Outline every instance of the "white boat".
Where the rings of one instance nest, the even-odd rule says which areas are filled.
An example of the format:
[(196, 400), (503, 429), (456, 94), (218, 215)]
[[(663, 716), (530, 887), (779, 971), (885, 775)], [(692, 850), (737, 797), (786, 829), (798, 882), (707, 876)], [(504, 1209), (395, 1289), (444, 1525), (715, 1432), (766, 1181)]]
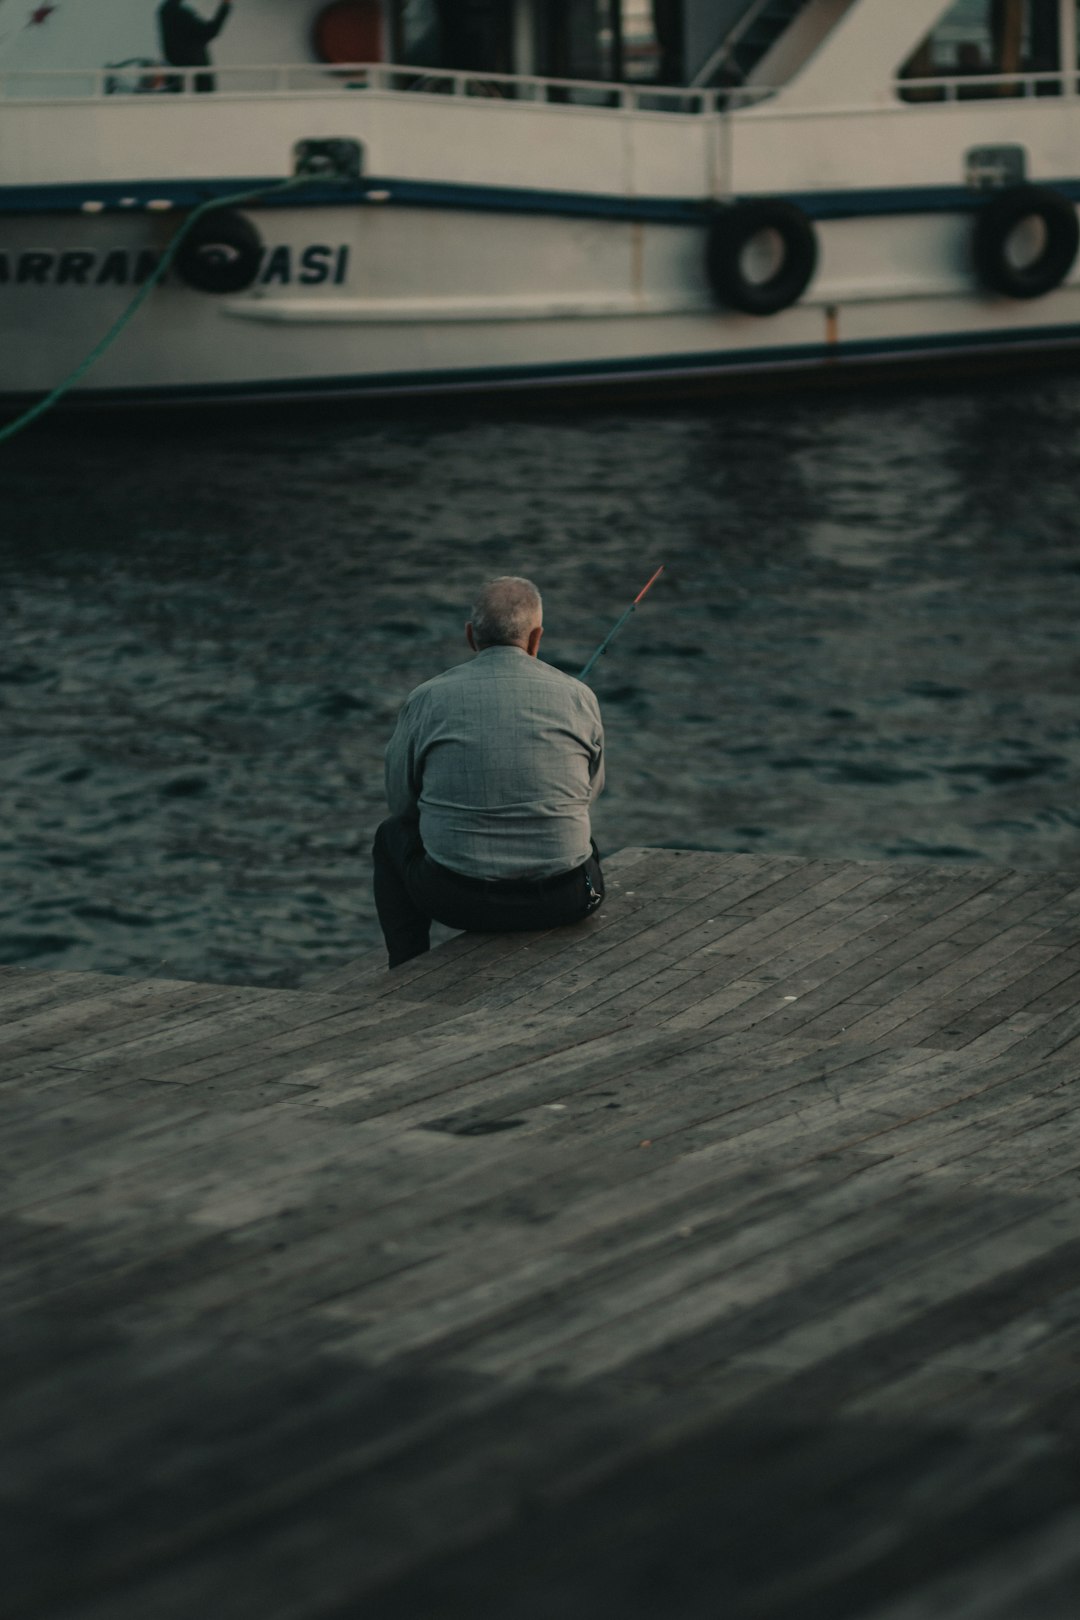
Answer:
[[(22, 404), (56, 387), (117, 322), (200, 203), (245, 196), (200, 218), (136, 314), (73, 389), (84, 402), (351, 393), (376, 394), (745, 377), (775, 369), (817, 371), (934, 357), (1065, 352), (1080, 341), (1078, 0), (510, 0), (239, 0), (234, 11), (213, 13), (213, 0), (190, 0), (191, 12), (222, 24), (209, 49), (213, 69), (179, 61), (150, 0), (0, 0), (0, 394)], [(249, 196), (295, 177), (298, 185), (276, 195)]]

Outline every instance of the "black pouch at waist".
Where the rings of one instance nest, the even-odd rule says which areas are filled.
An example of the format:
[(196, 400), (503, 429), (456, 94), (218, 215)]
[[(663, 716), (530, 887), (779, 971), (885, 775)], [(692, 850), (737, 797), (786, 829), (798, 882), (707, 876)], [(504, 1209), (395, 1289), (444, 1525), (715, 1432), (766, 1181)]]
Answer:
[(522, 878), (477, 878), (460, 873), (441, 865), (427, 853), (425, 860), (438, 875), (466, 888), (489, 892), (527, 895), (560, 888), (581, 877), (585, 865), (574, 867), (568, 871), (536, 879)]

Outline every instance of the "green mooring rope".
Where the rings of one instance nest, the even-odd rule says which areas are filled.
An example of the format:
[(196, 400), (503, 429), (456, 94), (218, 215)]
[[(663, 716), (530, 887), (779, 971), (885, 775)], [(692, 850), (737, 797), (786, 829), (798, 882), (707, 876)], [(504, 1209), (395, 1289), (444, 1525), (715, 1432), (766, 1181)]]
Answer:
[(185, 237), (200, 218), (216, 209), (248, 203), (315, 183), (326, 185), (330, 177), (323, 175), (301, 175), (268, 187), (236, 193), (200, 204), (192, 211), (165, 250), (157, 265), (118, 319), (89, 353), (52, 391), (22, 414), (0, 429), (0, 444), (12, 438), (48, 411), (85, 376), (117, 339), (136, 314), (150, 293), (166, 273)]

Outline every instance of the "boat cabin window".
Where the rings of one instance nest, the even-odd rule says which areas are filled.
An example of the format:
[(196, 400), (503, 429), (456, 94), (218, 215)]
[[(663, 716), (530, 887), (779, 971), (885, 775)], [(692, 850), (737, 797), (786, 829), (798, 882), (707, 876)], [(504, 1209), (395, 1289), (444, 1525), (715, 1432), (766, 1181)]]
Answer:
[(898, 89), (902, 99), (915, 102), (1061, 93), (1060, 0), (957, 0), (900, 70)]
[(498, 0), (396, 0), (391, 9), (390, 28), (394, 60), (406, 65), (477, 72), (512, 73), (512, 9)]
[(680, 0), (515, 0), (390, 0), (389, 23), (393, 60), (411, 66), (456, 70), (475, 74), (504, 73), (584, 80), (666, 84), (682, 82), (682, 11)]

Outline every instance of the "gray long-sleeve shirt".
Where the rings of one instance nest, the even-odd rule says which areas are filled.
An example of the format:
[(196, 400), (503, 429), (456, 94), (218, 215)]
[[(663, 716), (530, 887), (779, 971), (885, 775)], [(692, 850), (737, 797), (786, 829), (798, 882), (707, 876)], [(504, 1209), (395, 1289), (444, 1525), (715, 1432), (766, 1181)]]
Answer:
[(472, 661), (455, 667), (416, 688), (405, 702), (386, 752), (386, 792), (391, 814), (418, 818), (424, 848), (439, 864), (472, 877), (541, 877), (572, 870), (590, 855), (590, 805), (604, 784), (603, 729), (596, 698), (588, 687), (514, 646), (484, 648)]

